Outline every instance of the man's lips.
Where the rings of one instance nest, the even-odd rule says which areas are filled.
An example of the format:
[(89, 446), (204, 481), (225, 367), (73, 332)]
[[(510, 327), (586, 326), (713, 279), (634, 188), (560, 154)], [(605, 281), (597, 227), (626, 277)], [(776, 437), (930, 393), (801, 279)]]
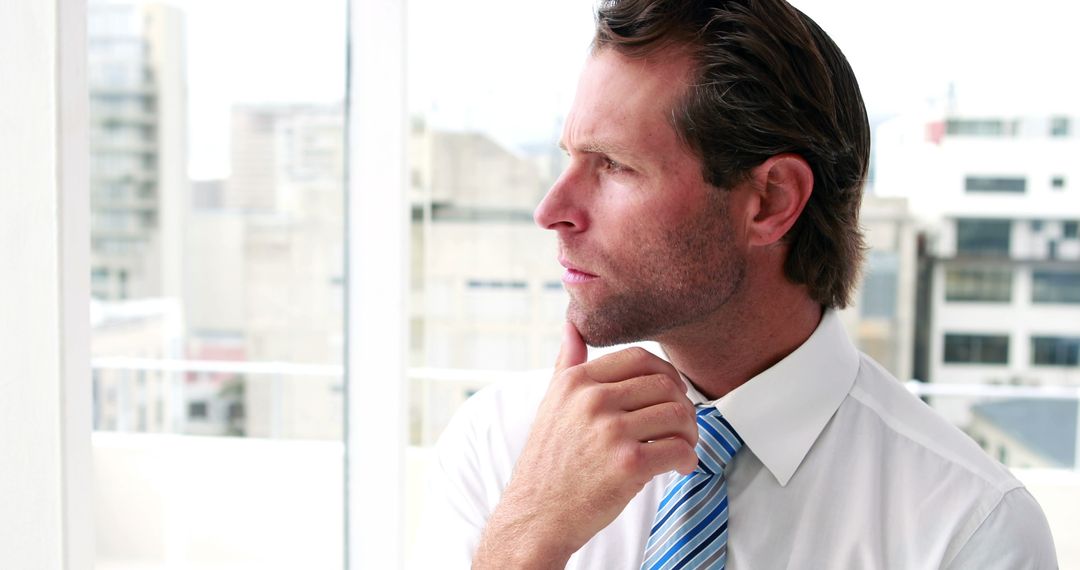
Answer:
[(583, 270), (565, 259), (560, 258), (559, 262), (566, 270), (562, 278), (563, 282), (567, 285), (584, 283), (598, 278), (598, 276)]

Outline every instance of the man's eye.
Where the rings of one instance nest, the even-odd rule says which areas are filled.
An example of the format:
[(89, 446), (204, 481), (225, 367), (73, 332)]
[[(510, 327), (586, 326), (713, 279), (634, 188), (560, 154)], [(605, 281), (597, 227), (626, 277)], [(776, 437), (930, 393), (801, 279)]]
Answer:
[(626, 167), (620, 163), (613, 160), (609, 158), (604, 158), (604, 169), (610, 171), (614, 172), (618, 172), (626, 170)]

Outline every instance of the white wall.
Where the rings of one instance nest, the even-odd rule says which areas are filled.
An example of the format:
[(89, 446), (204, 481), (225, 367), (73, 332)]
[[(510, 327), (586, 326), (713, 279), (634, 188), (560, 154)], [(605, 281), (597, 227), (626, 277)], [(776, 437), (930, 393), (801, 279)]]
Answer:
[(0, 3), (0, 216), (0, 495), (4, 503), (0, 520), (0, 568), (91, 568), (93, 551), (89, 505), (89, 470), (90, 390), (88, 354), (88, 215), (85, 62), (85, 8), (83, 0), (13, 0)]

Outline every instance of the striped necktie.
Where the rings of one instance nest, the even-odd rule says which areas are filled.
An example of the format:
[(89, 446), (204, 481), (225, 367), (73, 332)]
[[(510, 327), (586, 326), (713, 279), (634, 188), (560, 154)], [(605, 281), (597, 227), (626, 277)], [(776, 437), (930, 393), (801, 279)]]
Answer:
[(710, 569), (721, 570), (725, 567), (727, 548), (728, 506), (727, 489), (724, 470), (744, 443), (715, 407), (707, 405), (698, 407), (699, 440), (696, 449), (699, 460), (697, 469), (688, 475), (675, 478), (668, 487), (658, 508), (646, 547), (641, 570)]

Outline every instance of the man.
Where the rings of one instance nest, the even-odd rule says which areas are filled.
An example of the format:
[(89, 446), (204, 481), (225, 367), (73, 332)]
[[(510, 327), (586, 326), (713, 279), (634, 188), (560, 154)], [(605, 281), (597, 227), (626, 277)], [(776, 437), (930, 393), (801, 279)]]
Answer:
[[(1050, 532), (1038, 505), (1014, 478), (850, 344), (834, 312), (848, 303), (864, 250), (857, 217), (869, 153), (869, 129), (855, 77), (839, 49), (813, 21), (781, 0), (608, 0), (599, 7), (595, 42), (560, 142), (569, 156), (569, 166), (535, 211), (536, 223), (557, 233), (570, 301), (562, 346), (550, 384), (500, 384), (473, 397), (449, 426), (438, 448), (438, 488), (421, 545), (436, 567), (510, 568), (1055, 568)], [(630, 348), (587, 362), (586, 345), (602, 346), (644, 339), (658, 340), (668, 360)]]

